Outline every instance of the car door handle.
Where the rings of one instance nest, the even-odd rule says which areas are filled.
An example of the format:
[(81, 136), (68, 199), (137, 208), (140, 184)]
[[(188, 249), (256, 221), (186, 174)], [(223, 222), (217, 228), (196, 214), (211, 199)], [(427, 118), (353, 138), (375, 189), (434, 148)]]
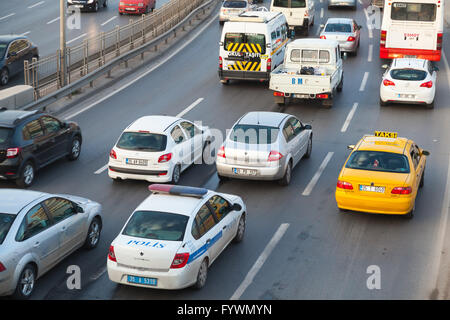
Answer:
[(227, 225), (223, 226), (223, 230), (224, 230), (228, 227), (226, 226)]
[(36, 248), (39, 247), (40, 243), (41, 242), (37, 242), (32, 246)]
[(61, 229), (61, 231), (65, 231), (66, 230), (66, 226), (63, 226)]

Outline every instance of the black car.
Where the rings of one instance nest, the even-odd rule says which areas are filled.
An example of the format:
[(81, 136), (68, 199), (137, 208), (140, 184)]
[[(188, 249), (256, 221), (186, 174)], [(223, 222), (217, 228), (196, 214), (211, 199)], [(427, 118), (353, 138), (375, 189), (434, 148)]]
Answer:
[(67, 122), (61, 121), (49, 114), (33, 111), (7, 110), (4, 108), (0, 110), (0, 179), (15, 180), (17, 185), (22, 188), (31, 186), (34, 180), (36, 171), (58, 159), (65, 157), (70, 160), (76, 160), (80, 155), (82, 140), (81, 130), (77, 124), (73, 122)]
[(27, 60), (31, 61), (33, 57), (39, 59), (39, 52), (37, 47), (25, 36), (13, 35), (0, 35), (0, 85), (6, 85), (11, 77), (19, 73), (23, 72), (24, 66), (24, 61)]
[(97, 12), (99, 10), (100, 6), (107, 7), (108, 3), (108, 0), (67, 0), (67, 6), (74, 6), (81, 9), (81, 10), (85, 10)]

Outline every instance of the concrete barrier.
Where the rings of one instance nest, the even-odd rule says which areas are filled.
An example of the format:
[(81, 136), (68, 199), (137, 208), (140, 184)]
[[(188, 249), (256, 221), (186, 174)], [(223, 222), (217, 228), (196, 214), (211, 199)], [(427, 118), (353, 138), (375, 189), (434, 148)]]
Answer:
[(5, 107), (8, 109), (17, 109), (30, 103), (34, 101), (34, 94), (33, 87), (28, 85), (18, 85), (13, 87), (1, 90), (0, 91), (0, 108)]

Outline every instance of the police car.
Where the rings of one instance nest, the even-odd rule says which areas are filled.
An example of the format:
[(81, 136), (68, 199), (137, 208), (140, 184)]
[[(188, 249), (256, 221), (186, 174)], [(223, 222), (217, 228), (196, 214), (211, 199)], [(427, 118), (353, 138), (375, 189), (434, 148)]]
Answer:
[(243, 240), (246, 221), (246, 208), (240, 196), (218, 193), (207, 189), (172, 185), (151, 184), (148, 189), (153, 193), (137, 207), (128, 220), (118, 236), (114, 239), (110, 247), (107, 262), (107, 269), (110, 280), (117, 283), (134, 286), (164, 289), (179, 289), (191, 286), (200, 289), (205, 285), (208, 268), (228, 245), (231, 241), (238, 242)]

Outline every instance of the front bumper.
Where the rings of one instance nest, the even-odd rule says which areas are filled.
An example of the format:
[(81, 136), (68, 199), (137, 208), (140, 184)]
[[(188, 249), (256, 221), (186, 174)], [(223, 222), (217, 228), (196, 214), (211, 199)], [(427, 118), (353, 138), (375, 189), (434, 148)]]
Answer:
[[(216, 165), (217, 173), (221, 176), (228, 177), (236, 179), (255, 180), (276, 180), (280, 179), (284, 176), (285, 170), (285, 166), (281, 163), (276, 166), (260, 167), (255, 167), (230, 164), (225, 163), (216, 161)], [(234, 168), (238, 169), (257, 170), (257, 175), (242, 175), (234, 173), (233, 170)]]
[(144, 14), (145, 12), (145, 7), (131, 6), (119, 6), (119, 13), (134, 14)]
[(220, 80), (238, 79), (239, 80), (251, 80), (268, 81), (270, 78), (270, 72), (245, 71), (235, 71), (223, 70), (219, 70), (218, 73)]

